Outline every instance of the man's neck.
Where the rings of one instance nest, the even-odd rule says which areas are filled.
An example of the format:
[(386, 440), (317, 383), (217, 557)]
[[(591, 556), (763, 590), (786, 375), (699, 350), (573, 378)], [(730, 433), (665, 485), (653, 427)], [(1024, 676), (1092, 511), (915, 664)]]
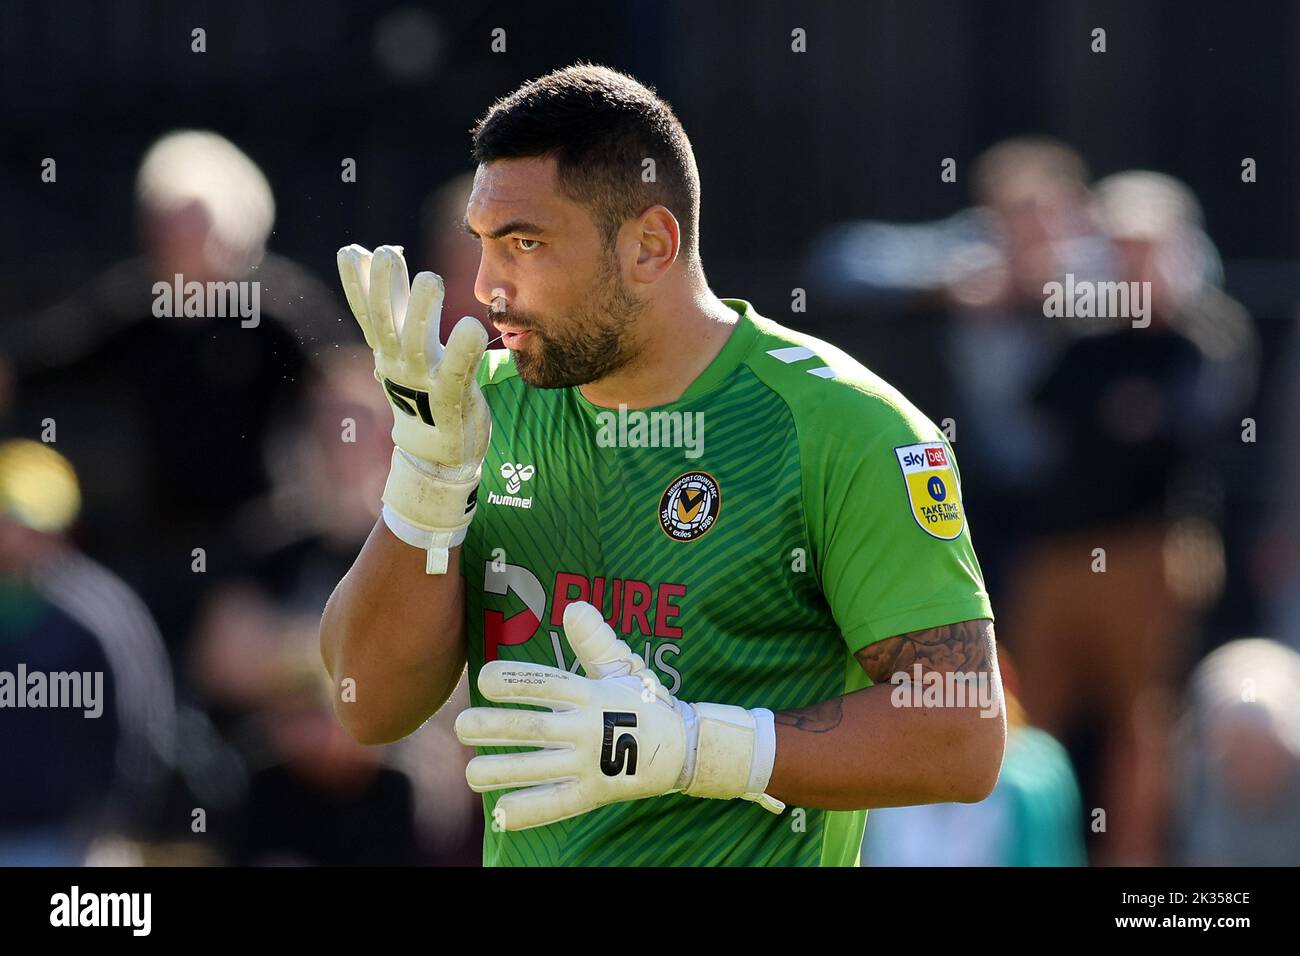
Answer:
[(656, 407), (676, 401), (717, 356), (736, 327), (740, 315), (707, 290), (682, 302), (660, 306), (647, 312), (638, 322), (643, 331), (639, 355), (629, 365), (606, 377), (579, 387), (583, 396), (595, 406), (612, 409), (624, 405), (630, 409)]

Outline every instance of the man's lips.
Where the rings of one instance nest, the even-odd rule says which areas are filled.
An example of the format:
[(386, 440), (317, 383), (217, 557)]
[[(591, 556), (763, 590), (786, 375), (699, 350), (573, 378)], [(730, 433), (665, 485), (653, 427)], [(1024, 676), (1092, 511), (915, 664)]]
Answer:
[(502, 334), (502, 344), (509, 349), (520, 348), (531, 335), (531, 330), (524, 329), (516, 330), (510, 330), (498, 327)]

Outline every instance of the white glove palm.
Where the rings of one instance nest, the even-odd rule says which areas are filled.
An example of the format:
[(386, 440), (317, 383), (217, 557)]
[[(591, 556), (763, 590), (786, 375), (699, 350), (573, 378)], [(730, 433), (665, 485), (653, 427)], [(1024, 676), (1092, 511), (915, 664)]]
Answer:
[(698, 797), (751, 800), (778, 814), (785, 805), (764, 793), (775, 757), (775, 738), (771, 711), (712, 704), (690, 704), (676, 700), (662, 685), (653, 671), (617, 637), (592, 605), (578, 601), (565, 608), (564, 631), (588, 677), (533, 663), (488, 662), (479, 673), (478, 686), (484, 696), (497, 702), (547, 706), (553, 713), (492, 707), (469, 708), (456, 719), (456, 734), (466, 745), (542, 747), (526, 753), (476, 756), (466, 767), (467, 783), (477, 792), (518, 787), (529, 788), (500, 797), (494, 812), (505, 830), (520, 830), (560, 821), (608, 804), (679, 792)]
[(347, 300), (375, 357), (375, 376), (383, 386), (394, 413), (392, 469), (383, 494), (385, 521), (399, 538), (428, 552), (427, 572), (445, 573), (449, 548), (462, 542), (476, 509), (476, 492), (491, 429), (490, 413), (477, 382), (477, 370), (489, 340), (483, 326), (470, 316), (460, 319), (443, 348), (438, 337), (444, 293), (443, 279), (431, 272), (420, 272), (411, 287), (401, 247), (381, 245), (373, 254), (356, 244), (338, 250), (338, 268)]

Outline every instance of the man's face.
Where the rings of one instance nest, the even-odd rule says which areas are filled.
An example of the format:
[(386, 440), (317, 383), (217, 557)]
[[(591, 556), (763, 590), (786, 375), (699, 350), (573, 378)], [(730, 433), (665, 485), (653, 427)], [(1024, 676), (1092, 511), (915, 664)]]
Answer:
[(535, 387), (564, 387), (594, 382), (627, 365), (638, 355), (633, 321), (648, 305), (635, 297), (622, 275), (617, 250), (605, 249), (600, 230), (588, 209), (559, 192), (553, 157), (493, 161), (478, 168), (466, 215), (466, 227), (481, 240), (482, 251), (474, 294), (489, 307), (489, 317), (503, 334), (503, 344), (514, 352), (515, 363), (522, 380)]

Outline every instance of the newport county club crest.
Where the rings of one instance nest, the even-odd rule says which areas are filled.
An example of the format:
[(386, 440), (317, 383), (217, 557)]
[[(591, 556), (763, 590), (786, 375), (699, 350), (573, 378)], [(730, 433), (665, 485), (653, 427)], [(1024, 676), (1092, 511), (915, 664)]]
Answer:
[(896, 447), (894, 450), (904, 477), (911, 510), (915, 519), (922, 529), (934, 537), (946, 540), (956, 539), (963, 530), (964, 522), (958, 482), (947, 446), (941, 440)]
[(661, 497), (659, 505), (659, 519), (662, 530), (673, 540), (686, 541), (697, 539), (709, 531), (717, 521), (720, 510), (721, 499), (718, 483), (710, 474), (700, 471), (692, 471), (681, 475), (670, 483)]

